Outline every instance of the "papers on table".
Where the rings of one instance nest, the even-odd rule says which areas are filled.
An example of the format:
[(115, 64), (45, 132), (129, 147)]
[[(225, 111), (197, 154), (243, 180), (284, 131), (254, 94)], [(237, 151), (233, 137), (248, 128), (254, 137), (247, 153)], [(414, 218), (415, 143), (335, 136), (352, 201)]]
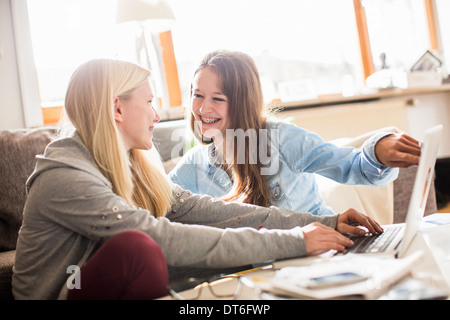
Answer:
[(323, 261), (308, 266), (290, 267), (281, 268), (271, 280), (265, 285), (263, 289), (270, 292), (300, 298), (328, 299), (355, 296), (359, 296), (368, 299), (375, 299), (381, 297), (389, 288), (407, 275), (415, 264), (422, 258), (424, 252), (420, 251), (402, 259), (397, 259), (392, 256), (350, 254), (343, 256), (336, 256), (331, 258), (327, 261)]

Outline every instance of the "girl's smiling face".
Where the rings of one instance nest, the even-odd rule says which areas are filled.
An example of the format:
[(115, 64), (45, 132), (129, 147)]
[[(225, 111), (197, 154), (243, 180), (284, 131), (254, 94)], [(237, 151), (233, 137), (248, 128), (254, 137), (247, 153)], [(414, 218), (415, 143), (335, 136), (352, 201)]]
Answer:
[(203, 68), (195, 74), (192, 84), (191, 107), (191, 111), (194, 117), (195, 122), (200, 125), (203, 136), (208, 138), (213, 139), (217, 136), (219, 130), (224, 138), (227, 127), (228, 103), (228, 98), (223, 93), (220, 84), (220, 80), (216, 72), (209, 68)]

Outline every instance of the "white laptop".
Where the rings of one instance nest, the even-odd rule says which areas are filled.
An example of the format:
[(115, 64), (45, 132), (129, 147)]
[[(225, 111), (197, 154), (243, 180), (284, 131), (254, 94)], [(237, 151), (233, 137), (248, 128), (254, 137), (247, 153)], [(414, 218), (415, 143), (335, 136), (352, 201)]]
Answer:
[(434, 169), (443, 128), (442, 124), (427, 130), (421, 146), (421, 154), (406, 218), (405, 223), (399, 224), (386, 225), (382, 226), (385, 231), (380, 235), (374, 235), (362, 237), (352, 236), (351, 238), (356, 244), (346, 252), (361, 253), (393, 253), (399, 258), (403, 257), (412, 241), (420, 226), (424, 213), (430, 187), (434, 173)]

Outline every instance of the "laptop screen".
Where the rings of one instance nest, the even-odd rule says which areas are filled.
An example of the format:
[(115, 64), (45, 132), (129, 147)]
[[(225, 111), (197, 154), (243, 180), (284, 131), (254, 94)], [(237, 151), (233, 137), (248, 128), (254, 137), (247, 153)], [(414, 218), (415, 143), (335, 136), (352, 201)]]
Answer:
[(406, 219), (406, 228), (399, 252), (400, 257), (406, 250), (420, 226), (424, 213), (430, 187), (434, 174), (434, 169), (438, 152), (440, 140), (443, 129), (442, 124), (428, 129), (425, 133), (425, 137), (422, 144), (421, 154), (409, 206)]

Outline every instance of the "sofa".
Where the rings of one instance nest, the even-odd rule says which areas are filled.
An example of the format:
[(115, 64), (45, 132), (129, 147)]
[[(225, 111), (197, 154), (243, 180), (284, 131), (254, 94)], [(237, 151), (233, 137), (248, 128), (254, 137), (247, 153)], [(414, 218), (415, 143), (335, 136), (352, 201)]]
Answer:
[[(57, 127), (42, 127), (33, 129), (0, 130), (0, 150), (2, 154), (0, 158), (0, 300), (13, 299), (11, 288), (12, 269), (15, 257), (15, 248), (19, 230), (22, 220), (22, 212), (26, 197), (25, 182), (35, 167), (35, 155), (43, 153), (45, 147), (57, 134)], [(174, 158), (182, 156), (185, 137), (185, 122), (181, 120), (166, 122), (161, 122), (156, 125), (154, 133), (154, 144), (161, 156), (166, 171), (170, 170), (175, 164)], [(401, 169), (398, 178), (393, 184), (393, 207), (394, 213), (393, 222), (404, 222), (415, 173), (417, 167), (411, 167), (407, 169)], [(437, 212), (434, 186), (432, 184), (427, 204), (426, 215)]]

